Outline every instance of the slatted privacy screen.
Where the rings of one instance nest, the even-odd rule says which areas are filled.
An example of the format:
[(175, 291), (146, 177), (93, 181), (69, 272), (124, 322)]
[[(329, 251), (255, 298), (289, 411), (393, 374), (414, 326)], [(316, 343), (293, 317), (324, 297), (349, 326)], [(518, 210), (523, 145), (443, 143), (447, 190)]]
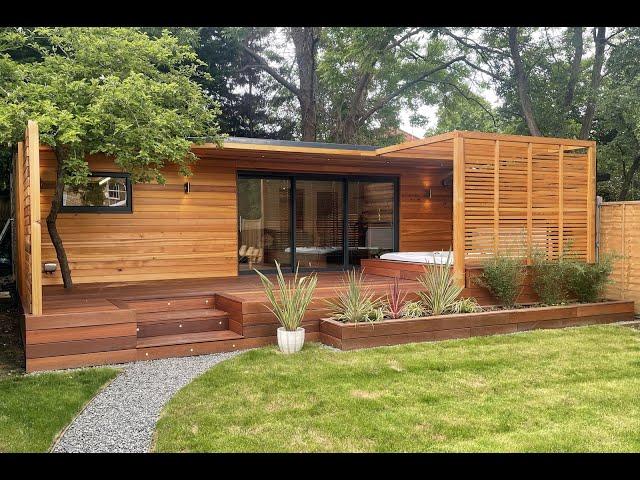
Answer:
[(590, 185), (593, 166), (589, 149), (570, 145), (510, 140), (464, 137), (464, 252), (467, 265), (477, 264), (482, 258), (497, 253), (520, 257), (530, 257), (534, 251), (541, 250), (550, 258), (556, 258), (566, 247), (579, 258), (586, 260), (590, 258), (594, 232), (592, 226), (596, 193)]
[(14, 193), (16, 197), (16, 223), (18, 248), (17, 269), (18, 277), (17, 281), (19, 293), (24, 307), (27, 313), (38, 315), (42, 313), (42, 278), (41, 255), (41, 230), (39, 152), (39, 136), (37, 123), (29, 121), (25, 134), (25, 141), (19, 143), (14, 172), (15, 180)]

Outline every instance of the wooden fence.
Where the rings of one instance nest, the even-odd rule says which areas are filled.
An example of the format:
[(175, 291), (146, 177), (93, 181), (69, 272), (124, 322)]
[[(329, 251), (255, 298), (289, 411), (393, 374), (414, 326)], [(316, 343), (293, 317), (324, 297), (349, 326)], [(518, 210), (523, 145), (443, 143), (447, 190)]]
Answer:
[(39, 137), (38, 124), (33, 121), (29, 121), (26, 129), (24, 142), (19, 142), (14, 171), (14, 189), (16, 209), (17, 266), (16, 270), (17, 276), (16, 282), (25, 313), (35, 315), (42, 315), (42, 276), (41, 253), (41, 223), (40, 196)]
[(627, 202), (605, 202), (601, 204), (600, 211), (599, 242), (600, 247), (599, 253), (609, 252), (618, 254), (622, 257), (616, 262), (612, 277), (613, 282), (607, 289), (606, 294), (608, 298), (630, 300), (634, 300), (636, 305), (636, 313), (640, 313), (640, 201), (631, 201)]

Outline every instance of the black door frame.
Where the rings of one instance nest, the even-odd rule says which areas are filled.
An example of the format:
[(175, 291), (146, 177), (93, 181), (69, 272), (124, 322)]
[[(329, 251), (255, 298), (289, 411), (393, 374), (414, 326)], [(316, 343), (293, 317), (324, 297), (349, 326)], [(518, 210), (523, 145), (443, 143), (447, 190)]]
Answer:
[[(338, 271), (345, 270), (351, 267), (349, 263), (348, 234), (348, 216), (349, 183), (356, 181), (386, 183), (393, 183), (393, 218), (392, 222), (393, 234), (393, 250), (397, 251), (399, 244), (399, 175), (382, 175), (378, 176), (372, 175), (330, 174), (300, 173), (282, 173), (263, 171), (242, 170), (237, 172), (236, 180), (243, 178), (283, 179), (289, 180), (290, 187), (289, 196), (289, 225), (290, 233), (289, 238), (291, 267), (283, 268), (283, 272), (294, 272), (296, 265), (296, 227), (295, 223), (296, 217), (296, 180), (305, 180), (340, 181), (343, 186), (343, 265), (323, 268), (300, 267), (299, 271)], [(249, 274), (254, 272), (249, 270), (239, 271), (239, 261), (237, 265), (239, 274)], [(264, 270), (266, 272), (275, 272), (275, 266)], [(239, 205), (239, 195), (237, 195), (237, 202)], [(239, 214), (237, 219), (239, 223)]]

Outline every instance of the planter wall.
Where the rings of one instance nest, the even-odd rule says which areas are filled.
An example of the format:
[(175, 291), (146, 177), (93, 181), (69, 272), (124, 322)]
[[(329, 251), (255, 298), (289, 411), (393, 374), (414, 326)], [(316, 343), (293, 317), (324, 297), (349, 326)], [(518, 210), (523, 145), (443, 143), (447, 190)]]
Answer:
[(634, 301), (608, 301), (595, 303), (481, 312), (472, 314), (453, 314), (410, 319), (389, 320), (375, 323), (345, 323), (330, 319), (320, 320), (320, 338), (323, 343), (345, 350), (416, 342), (433, 341), (476, 336), (511, 333), (541, 328), (557, 328), (633, 320), (634, 316)]

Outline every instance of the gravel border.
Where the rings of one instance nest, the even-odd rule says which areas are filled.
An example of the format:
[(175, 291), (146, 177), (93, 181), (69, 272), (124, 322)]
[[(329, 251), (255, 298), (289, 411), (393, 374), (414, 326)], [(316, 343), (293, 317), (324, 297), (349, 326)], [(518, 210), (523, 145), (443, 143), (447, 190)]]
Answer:
[(159, 414), (164, 406), (176, 392), (213, 366), (220, 362), (238, 355), (240, 351), (216, 354), (136, 362), (121, 365), (122, 371), (115, 379), (98, 393), (62, 433), (50, 451), (57, 453), (69, 452), (78, 453), (140, 453), (149, 451)]

